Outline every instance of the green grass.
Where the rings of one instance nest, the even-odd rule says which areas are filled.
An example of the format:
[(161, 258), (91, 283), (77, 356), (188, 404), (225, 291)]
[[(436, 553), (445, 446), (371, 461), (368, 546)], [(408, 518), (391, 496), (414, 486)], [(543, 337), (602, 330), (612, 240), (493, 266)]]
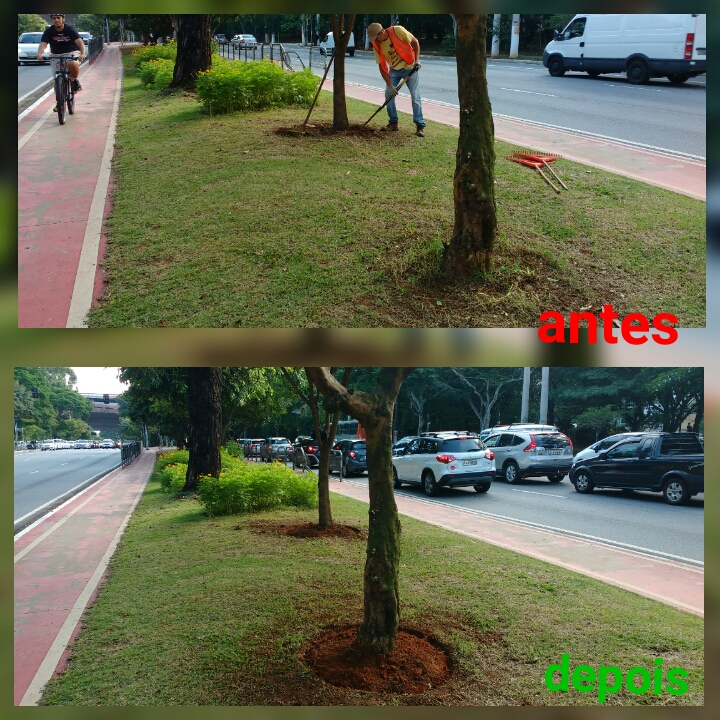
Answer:
[[(556, 195), (533, 170), (505, 160), (513, 146), (496, 142), (496, 171), (499, 235), (491, 273), (451, 284), (437, 274), (443, 241), (449, 242), (453, 225), (453, 178), (458, 129), (430, 122), (426, 138), (414, 137), (409, 118), (402, 116), (400, 133), (297, 135), (278, 135), (277, 128), (299, 126), (307, 113), (303, 107), (209, 117), (192, 95), (145, 90), (126, 57), (126, 76), (116, 139), (114, 208), (108, 224), (107, 291), (88, 319), (96, 327), (536, 327), (542, 310), (570, 311), (610, 302), (621, 315), (637, 311), (649, 316), (671, 309), (685, 328), (705, 325), (705, 203), (562, 159), (554, 166), (571, 190)], [(332, 118), (332, 95), (323, 91), (310, 122), (326, 126)], [(348, 98), (350, 123), (362, 124), (376, 107)], [(382, 113), (372, 125), (384, 124)]]
[[(278, 524), (317, 521), (316, 511), (283, 510), (247, 516), (207, 518), (194, 498), (172, 499), (152, 479), (111, 562), (108, 580), (86, 614), (66, 671), (47, 685), (42, 703), (57, 705), (163, 705), (552, 704), (597, 704), (593, 694), (551, 693), (544, 688), (544, 670), (567, 652), (576, 664), (652, 668), (655, 657), (663, 657), (664, 667), (679, 666), (690, 671), (690, 691), (684, 696), (632, 695), (626, 691), (611, 696), (610, 704), (703, 704), (703, 619), (565, 570), (403, 516), (400, 590), (402, 623), (432, 633), (451, 651), (455, 672), (449, 683), (420, 696), (381, 695), (334, 688), (320, 681), (296, 657), (302, 643), (331, 624), (358, 623), (361, 619), (365, 541), (341, 539), (297, 539), (272, 531)], [(367, 504), (332, 494), (334, 521), (367, 529)]]

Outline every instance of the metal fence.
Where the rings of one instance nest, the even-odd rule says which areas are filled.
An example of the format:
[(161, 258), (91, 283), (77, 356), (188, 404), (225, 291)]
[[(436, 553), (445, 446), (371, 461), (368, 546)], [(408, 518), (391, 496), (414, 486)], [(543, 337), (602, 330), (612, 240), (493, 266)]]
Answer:
[(133, 441), (129, 443), (123, 443), (121, 450), (121, 459), (122, 467), (126, 467), (132, 463), (134, 459), (140, 455), (142, 450), (142, 444), (138, 441)]
[(97, 36), (90, 39), (87, 50), (87, 60), (89, 63), (94, 61), (97, 55), (100, 53), (104, 46), (104, 38), (101, 36)]
[[(294, 448), (282, 448), (274, 449), (270, 461), (277, 461), (286, 464), (294, 462)], [(257, 462), (266, 460), (261, 456), (261, 445), (249, 446), (244, 446), (244, 457), (249, 460), (252, 460)]]
[(305, 64), (297, 51), (287, 51), (281, 43), (263, 43), (251, 48), (238, 46), (232, 43), (221, 43), (219, 47), (219, 54), (230, 60), (253, 61), (267, 59), (280, 64), (287, 70), (291, 72), (305, 70)]

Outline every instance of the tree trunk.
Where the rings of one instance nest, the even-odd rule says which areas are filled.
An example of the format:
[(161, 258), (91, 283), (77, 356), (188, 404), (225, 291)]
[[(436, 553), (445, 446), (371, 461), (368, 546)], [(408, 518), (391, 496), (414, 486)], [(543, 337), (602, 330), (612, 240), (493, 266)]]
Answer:
[(477, 270), (490, 271), (492, 251), (497, 233), (496, 209), (494, 187), (494, 128), (486, 78), (486, 14), (476, 15), (458, 15), (457, 57), (458, 90), (460, 110), (460, 127), (454, 181), (455, 226), (450, 244), (444, 247), (443, 270), (447, 275), (464, 277)]
[(380, 655), (394, 651), (399, 623), (399, 603), (398, 584), (401, 527), (394, 498), (392, 470), (392, 423), (393, 409), (400, 387), (413, 368), (382, 368), (378, 375), (373, 393), (350, 390), (339, 383), (326, 368), (305, 368), (308, 375), (330, 403), (338, 405), (340, 409), (360, 421), (366, 430), (369, 493), (370, 497), (369, 518), (369, 530), (364, 577), (364, 619), (353, 648), (361, 655)]
[(318, 505), (319, 513), (318, 524), (322, 527), (329, 527), (333, 525), (330, 501), (329, 486), (329, 464), (331, 443), (328, 442), (324, 443), (320, 443), (320, 452), (318, 474)]
[(221, 469), (220, 449), (221, 441), (221, 394), (222, 368), (214, 367), (212, 368), (188, 368), (187, 380), (189, 413), (189, 460), (184, 491), (191, 491), (196, 489), (199, 476), (210, 475), (218, 477)]
[(183, 87), (187, 89), (194, 89), (198, 72), (209, 70), (211, 66), (211, 15), (192, 15), (182, 14), (177, 16), (177, 53), (172, 80), (169, 87)]
[(349, 129), (349, 122), (347, 114), (345, 88), (345, 55), (350, 35), (353, 29), (355, 15), (340, 15), (330, 14), (329, 17), (335, 45), (334, 58), (333, 95), (333, 130), (339, 131)]

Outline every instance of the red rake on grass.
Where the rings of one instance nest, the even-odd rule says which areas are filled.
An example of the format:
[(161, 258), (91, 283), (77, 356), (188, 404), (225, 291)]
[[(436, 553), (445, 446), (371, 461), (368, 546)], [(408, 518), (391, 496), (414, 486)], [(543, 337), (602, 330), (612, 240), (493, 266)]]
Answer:
[(548, 184), (558, 193), (561, 191), (556, 187), (543, 172), (541, 168), (542, 168), (543, 163), (539, 161), (532, 161), (521, 157), (513, 156), (506, 156), (506, 159), (531, 167), (534, 167), (542, 177), (547, 184)]
[(513, 157), (508, 159), (521, 158), (529, 161), (542, 163), (551, 173), (554, 176), (564, 189), (568, 189), (567, 187), (557, 174), (552, 169), (549, 164), (554, 161), (561, 158), (561, 156), (557, 154), (545, 154), (523, 151), (513, 151)]

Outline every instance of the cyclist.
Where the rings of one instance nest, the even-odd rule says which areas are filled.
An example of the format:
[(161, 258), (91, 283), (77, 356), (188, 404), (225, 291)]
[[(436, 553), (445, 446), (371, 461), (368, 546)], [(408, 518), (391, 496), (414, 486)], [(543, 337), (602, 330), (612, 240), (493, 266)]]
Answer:
[[(80, 64), (86, 58), (85, 45), (75, 28), (65, 23), (65, 16), (61, 14), (51, 14), (52, 26), (47, 27), (42, 36), (37, 55), (37, 59), (41, 61), (43, 57), (43, 52), (49, 43), (52, 55), (71, 54), (78, 60), (69, 60), (66, 64), (75, 93), (83, 89), (78, 81)], [(61, 60), (51, 57), (50, 59), (53, 75), (59, 70)], [(54, 110), (58, 110), (57, 105)]]

